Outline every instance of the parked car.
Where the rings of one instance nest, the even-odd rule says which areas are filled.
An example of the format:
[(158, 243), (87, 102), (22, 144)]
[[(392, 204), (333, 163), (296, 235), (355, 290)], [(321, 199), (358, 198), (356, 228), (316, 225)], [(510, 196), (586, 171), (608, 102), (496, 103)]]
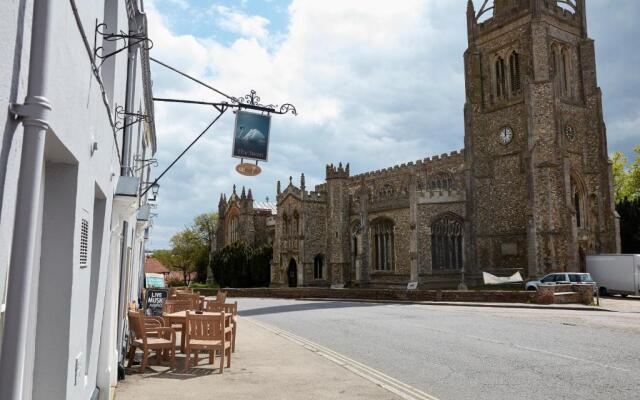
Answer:
[(552, 273), (545, 276), (541, 279), (537, 280), (527, 281), (525, 284), (525, 290), (537, 290), (539, 285), (543, 283), (552, 283), (556, 284), (561, 283), (590, 283), (594, 285), (594, 291), (595, 289), (595, 283), (590, 274), (587, 273), (563, 272), (561, 273)]

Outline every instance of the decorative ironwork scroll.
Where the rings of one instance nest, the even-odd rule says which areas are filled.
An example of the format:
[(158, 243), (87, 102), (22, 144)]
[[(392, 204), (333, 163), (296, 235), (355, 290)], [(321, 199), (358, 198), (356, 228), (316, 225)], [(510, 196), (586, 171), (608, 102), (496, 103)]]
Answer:
[(288, 103), (283, 104), (280, 106), (272, 104), (264, 105), (260, 104), (261, 98), (257, 94), (255, 90), (251, 90), (249, 94), (232, 99), (241, 109), (244, 106), (251, 106), (245, 108), (252, 108), (257, 109), (261, 108), (266, 110), (263, 111), (279, 114), (285, 114), (290, 112), (294, 115), (297, 115), (297, 110), (292, 104)]
[(107, 54), (103, 54), (104, 49), (102, 45), (94, 49), (94, 57), (101, 59), (103, 63), (108, 58), (117, 54), (124, 50), (125, 50), (132, 46), (141, 45), (144, 50), (150, 50), (153, 46), (153, 41), (141, 33), (132, 34), (128, 34), (123, 31), (119, 33), (108, 33), (104, 31), (107, 29), (107, 24), (101, 23), (96, 26), (95, 33), (94, 43), (97, 43), (97, 35), (103, 36), (103, 41), (112, 42), (122, 42), (124, 46), (114, 51)]
[[(115, 124), (117, 130), (122, 130), (129, 126), (133, 125), (141, 121), (144, 121), (151, 124), (152, 119), (149, 115), (137, 113), (132, 113), (126, 112), (123, 106), (117, 106), (115, 111), (117, 120)], [(126, 123), (126, 118), (130, 119), (128, 123)]]

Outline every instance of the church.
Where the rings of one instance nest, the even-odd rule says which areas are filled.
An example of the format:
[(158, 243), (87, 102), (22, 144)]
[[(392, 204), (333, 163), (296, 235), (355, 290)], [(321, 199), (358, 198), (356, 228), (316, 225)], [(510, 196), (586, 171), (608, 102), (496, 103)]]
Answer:
[(468, 47), (464, 54), (466, 103), (464, 107), (464, 149), (353, 176), (349, 164), (327, 165), (325, 182), (308, 191), (303, 175), (295, 185), (291, 178), (284, 189), (278, 181), (271, 275), (271, 286), (405, 287), (413, 281), (421, 288), (455, 288), (461, 283), (472, 285), (479, 283), (482, 271), (506, 276), (518, 271), (525, 277), (537, 277), (553, 271), (584, 271), (587, 254), (619, 252), (619, 229), (613, 202), (612, 183), (600, 89), (597, 84), (594, 42), (587, 35), (585, 0), (497, 0), (483, 3), (478, 11), (471, 0), (467, 4)]

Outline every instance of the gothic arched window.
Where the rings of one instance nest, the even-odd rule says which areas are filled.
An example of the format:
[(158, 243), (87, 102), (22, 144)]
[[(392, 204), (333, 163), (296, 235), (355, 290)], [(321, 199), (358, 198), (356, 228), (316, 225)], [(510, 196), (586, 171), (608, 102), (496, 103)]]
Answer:
[(300, 225), (299, 221), (300, 221), (299, 215), (297, 211), (294, 211), (294, 218), (293, 231), (293, 235), (299, 235), (300, 233)]
[(431, 226), (432, 265), (434, 270), (458, 270), (462, 268), (463, 264), (463, 240), (464, 232), (462, 218), (451, 214), (446, 214), (433, 222)]
[(373, 221), (371, 225), (371, 230), (373, 246), (373, 255), (372, 260), (374, 261), (373, 265), (375, 270), (386, 271), (391, 271), (395, 269), (394, 229), (393, 221), (385, 218), (380, 218)]
[(570, 96), (572, 84), (571, 79), (571, 53), (569, 48), (563, 45), (556, 43), (553, 47), (553, 63), (554, 75), (559, 92), (564, 96)]
[(315, 256), (314, 261), (314, 279), (319, 280), (319, 279), (323, 279), (323, 255), (319, 254)]
[(566, 48), (562, 48), (560, 52), (560, 65), (561, 83), (562, 91), (564, 95), (568, 95), (570, 91), (570, 61), (568, 51)]
[(583, 183), (581, 179), (576, 176), (572, 176), (570, 181), (571, 187), (571, 198), (572, 204), (574, 208), (575, 214), (575, 221), (576, 227), (580, 228), (584, 228), (587, 226), (586, 201), (586, 191)]
[(285, 213), (283, 216), (283, 235), (284, 237), (288, 237), (290, 234), (290, 223), (288, 215)]
[(515, 51), (513, 51), (510, 56), (509, 62), (510, 68), (511, 95), (516, 95), (520, 93), (521, 88), (520, 65), (520, 58), (519, 54)]
[(503, 57), (498, 57), (495, 62), (494, 70), (495, 74), (495, 93), (496, 99), (502, 99), (506, 97), (506, 92), (505, 69), (505, 65)]
[(227, 244), (230, 244), (237, 241), (239, 239), (238, 230), (238, 217), (236, 216), (232, 216), (229, 221), (227, 228)]
[(454, 181), (452, 175), (448, 173), (442, 173), (427, 177), (427, 190), (452, 190), (454, 187)]
[(393, 186), (389, 184), (385, 184), (380, 191), (380, 196), (383, 197), (391, 197), (394, 191)]
[(354, 267), (355, 267), (357, 257), (359, 253), (359, 249), (358, 248), (359, 244), (359, 240), (361, 236), (361, 226), (359, 221), (354, 221), (351, 225), (351, 236), (352, 240), (351, 247), (352, 258)]

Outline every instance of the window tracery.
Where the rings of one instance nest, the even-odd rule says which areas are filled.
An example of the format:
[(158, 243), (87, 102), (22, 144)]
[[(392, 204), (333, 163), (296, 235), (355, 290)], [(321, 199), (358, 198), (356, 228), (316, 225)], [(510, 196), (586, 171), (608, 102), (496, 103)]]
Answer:
[(464, 232), (462, 218), (451, 214), (446, 214), (433, 222), (431, 226), (431, 239), (432, 261), (433, 270), (458, 270), (462, 268), (463, 264), (463, 240)]
[(238, 230), (238, 217), (236, 216), (232, 216), (229, 221), (228, 225), (227, 226), (227, 244), (230, 244), (235, 242), (239, 239)]
[(427, 190), (450, 190), (454, 189), (454, 180), (452, 175), (448, 173), (442, 173), (427, 177), (427, 182), (426, 186)]
[(373, 221), (371, 225), (371, 231), (373, 246), (373, 260), (374, 269), (380, 271), (392, 271), (395, 267), (394, 228), (393, 221), (386, 218), (380, 218)]
[(519, 54), (514, 50), (511, 54), (509, 59), (510, 73), (511, 95), (514, 96), (520, 93), (521, 88), (520, 73), (520, 58)]
[(380, 197), (390, 197), (393, 195), (394, 191), (394, 189), (392, 185), (390, 184), (384, 184), (382, 188), (380, 189), (379, 193)]

